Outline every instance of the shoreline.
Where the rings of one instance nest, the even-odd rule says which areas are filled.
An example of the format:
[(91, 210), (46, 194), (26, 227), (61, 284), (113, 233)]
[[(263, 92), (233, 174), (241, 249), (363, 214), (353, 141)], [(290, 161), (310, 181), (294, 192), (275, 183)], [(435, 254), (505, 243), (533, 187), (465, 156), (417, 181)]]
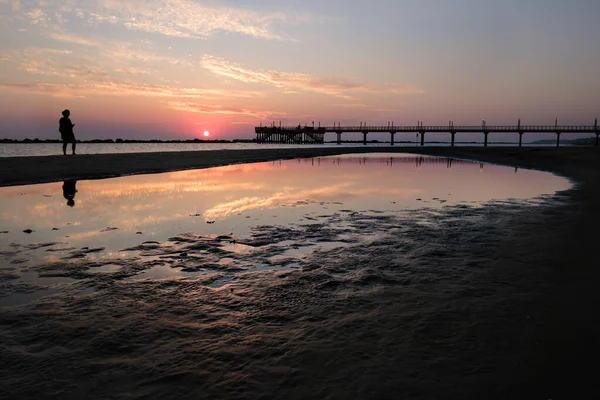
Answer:
[(577, 179), (580, 171), (570, 165), (566, 170), (544, 159), (559, 157), (572, 164), (579, 154), (588, 155), (599, 153), (595, 148), (576, 148), (572, 147), (554, 148), (471, 147), (467, 148), (431, 147), (418, 148), (390, 147), (367, 147), (356, 148), (313, 148), (238, 150), (222, 150), (146, 153), (104, 154), (66, 156), (62, 155), (50, 156), (15, 157), (0, 158), (0, 187), (54, 182), (69, 179), (104, 179), (127, 175), (159, 173), (193, 169), (199, 169), (243, 163), (261, 162), (285, 159), (316, 157), (346, 154), (375, 153), (407, 153), (460, 158), (549, 171), (554, 173), (565, 174)]
[[(368, 152), (396, 152), (460, 158), (548, 171), (569, 178), (573, 183), (573, 188), (557, 195), (557, 205), (542, 208), (524, 217), (518, 217), (508, 231), (501, 231), (491, 246), (478, 248), (476, 243), (469, 244), (470, 249), (484, 252), (490, 261), (486, 266), (490, 282), (502, 278), (503, 285), (523, 287), (525, 299), (506, 298), (506, 303), (489, 310), (494, 312), (474, 320), (482, 326), (472, 332), (485, 350), (494, 346), (494, 331), (488, 331), (488, 323), (510, 326), (511, 335), (502, 339), (511, 345), (501, 351), (510, 354), (515, 361), (512, 365), (501, 365), (487, 375), (484, 365), (482, 371), (462, 372), (461, 383), (468, 383), (471, 372), (478, 380), (470, 382), (472, 387), (459, 389), (472, 394), (479, 389), (479, 399), (488, 390), (487, 398), (577, 398), (597, 388), (594, 364), (600, 354), (597, 338), (600, 333), (600, 319), (595, 306), (600, 303), (600, 294), (596, 284), (600, 279), (597, 263), (598, 230), (600, 226), (600, 151), (595, 148), (430, 148), (418, 149), (367, 147), (331, 149), (236, 150), (176, 153), (157, 153), (98, 155), (67, 157), (63, 156), (0, 160), (0, 186), (15, 185), (25, 182), (50, 182), (68, 178), (95, 179), (139, 173), (154, 173), (258, 161)], [(518, 318), (534, 318), (533, 327), (521, 326), (518, 319), (504, 319), (503, 308), (522, 313)], [(460, 299), (453, 305), (460, 308), (467, 301), (480, 302), (482, 294)], [(469, 348), (469, 357), (473, 357), (475, 367), (480, 361), (481, 351)], [(535, 291), (537, 284), (549, 288), (540, 299)], [(401, 294), (402, 286), (397, 292), (390, 292), (390, 311), (394, 310), (392, 293)], [(520, 309), (521, 304), (532, 306), (530, 310)], [(464, 365), (456, 365), (459, 372)]]

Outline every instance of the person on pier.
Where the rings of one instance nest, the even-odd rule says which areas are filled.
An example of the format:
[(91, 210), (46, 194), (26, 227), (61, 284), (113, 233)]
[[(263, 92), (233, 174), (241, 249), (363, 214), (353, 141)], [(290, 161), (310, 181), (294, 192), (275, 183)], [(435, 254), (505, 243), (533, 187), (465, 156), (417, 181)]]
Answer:
[(63, 154), (66, 155), (67, 144), (70, 143), (72, 144), (72, 154), (75, 155), (76, 145), (76, 140), (74, 135), (73, 128), (76, 125), (71, 122), (69, 117), (71, 112), (67, 109), (62, 112), (63, 117), (59, 121), (59, 130), (63, 144)]

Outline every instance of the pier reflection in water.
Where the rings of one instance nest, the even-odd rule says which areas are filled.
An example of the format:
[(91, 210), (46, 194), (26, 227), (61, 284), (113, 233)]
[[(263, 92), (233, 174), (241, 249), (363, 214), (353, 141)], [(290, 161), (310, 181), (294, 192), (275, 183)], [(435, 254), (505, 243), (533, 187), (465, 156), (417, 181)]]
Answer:
[[(369, 215), (393, 214), (416, 209), (436, 209), (457, 205), (478, 207), (491, 200), (527, 199), (569, 188), (571, 184), (567, 180), (548, 173), (453, 159), (397, 154), (359, 154), (351, 155), (234, 165), (208, 169), (85, 181), (70, 181), (47, 184), (0, 188), (0, 272), (17, 274), (31, 264), (56, 262), (69, 257), (83, 257), (87, 260), (130, 257), (132, 253), (122, 250), (146, 242), (162, 242), (185, 232), (213, 237), (224, 235), (239, 240), (249, 235), (254, 227), (312, 224), (336, 214), (343, 216), (353, 212)], [(246, 251), (239, 245), (227, 250)], [(78, 205), (72, 208), (76, 192)]]

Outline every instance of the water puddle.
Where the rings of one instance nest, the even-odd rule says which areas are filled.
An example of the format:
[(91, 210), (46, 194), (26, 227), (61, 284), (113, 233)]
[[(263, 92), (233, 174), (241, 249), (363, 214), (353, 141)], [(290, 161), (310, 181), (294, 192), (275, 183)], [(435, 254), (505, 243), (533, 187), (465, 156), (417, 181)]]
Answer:
[(47, 289), (39, 290), (29, 293), (12, 293), (6, 296), (0, 298), (0, 307), (7, 307), (23, 305), (28, 303), (56, 293), (60, 290), (56, 288), (49, 288)]
[(378, 153), (235, 165), (208, 169), (85, 181), (77, 181), (0, 188), (0, 306), (21, 305), (59, 292), (66, 287), (79, 284), (76, 296), (87, 296), (116, 278), (125, 282), (171, 279), (196, 280), (215, 290), (233, 285), (241, 274), (271, 271), (302, 271), (311, 259), (328, 252), (340, 254), (354, 244), (377, 242), (384, 232), (402, 228), (402, 219), (435, 230), (446, 209), (481, 207), (492, 202), (510, 207), (521, 202), (535, 203), (571, 186), (567, 180), (549, 173), (444, 158)]
[(122, 268), (122, 266), (114, 264), (106, 264), (98, 266), (94, 266), (91, 268), (91, 272), (98, 273), (114, 273), (120, 271)]

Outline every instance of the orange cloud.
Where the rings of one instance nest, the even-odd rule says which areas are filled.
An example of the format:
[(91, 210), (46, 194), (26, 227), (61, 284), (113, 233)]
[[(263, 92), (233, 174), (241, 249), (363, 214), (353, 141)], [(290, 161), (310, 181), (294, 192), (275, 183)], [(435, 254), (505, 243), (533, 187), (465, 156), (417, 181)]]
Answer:
[(66, 33), (58, 32), (54, 32), (50, 34), (50, 37), (57, 41), (78, 44), (86, 46), (99, 47), (102, 43), (96, 40), (83, 37), (78, 35)]
[(239, 81), (249, 83), (262, 83), (289, 90), (297, 89), (341, 97), (346, 98), (352, 98), (347, 94), (353, 92), (374, 93), (381, 94), (385, 93), (396, 94), (419, 94), (424, 93), (424, 91), (411, 85), (402, 86), (394, 85), (388, 85), (385, 87), (378, 87), (362, 84), (345, 78), (327, 77), (315, 77), (307, 74), (280, 72), (271, 70), (265, 71), (260, 71), (248, 69), (236, 63), (229, 62), (222, 58), (205, 55), (201, 61), (201, 65), (212, 73)]
[(249, 109), (237, 107), (226, 107), (219, 105), (210, 105), (191, 102), (169, 102), (168, 106), (173, 109), (183, 111), (208, 114), (240, 115), (250, 116), (256, 118), (264, 119), (281, 118), (285, 117), (285, 113), (270, 111), (254, 111)]

